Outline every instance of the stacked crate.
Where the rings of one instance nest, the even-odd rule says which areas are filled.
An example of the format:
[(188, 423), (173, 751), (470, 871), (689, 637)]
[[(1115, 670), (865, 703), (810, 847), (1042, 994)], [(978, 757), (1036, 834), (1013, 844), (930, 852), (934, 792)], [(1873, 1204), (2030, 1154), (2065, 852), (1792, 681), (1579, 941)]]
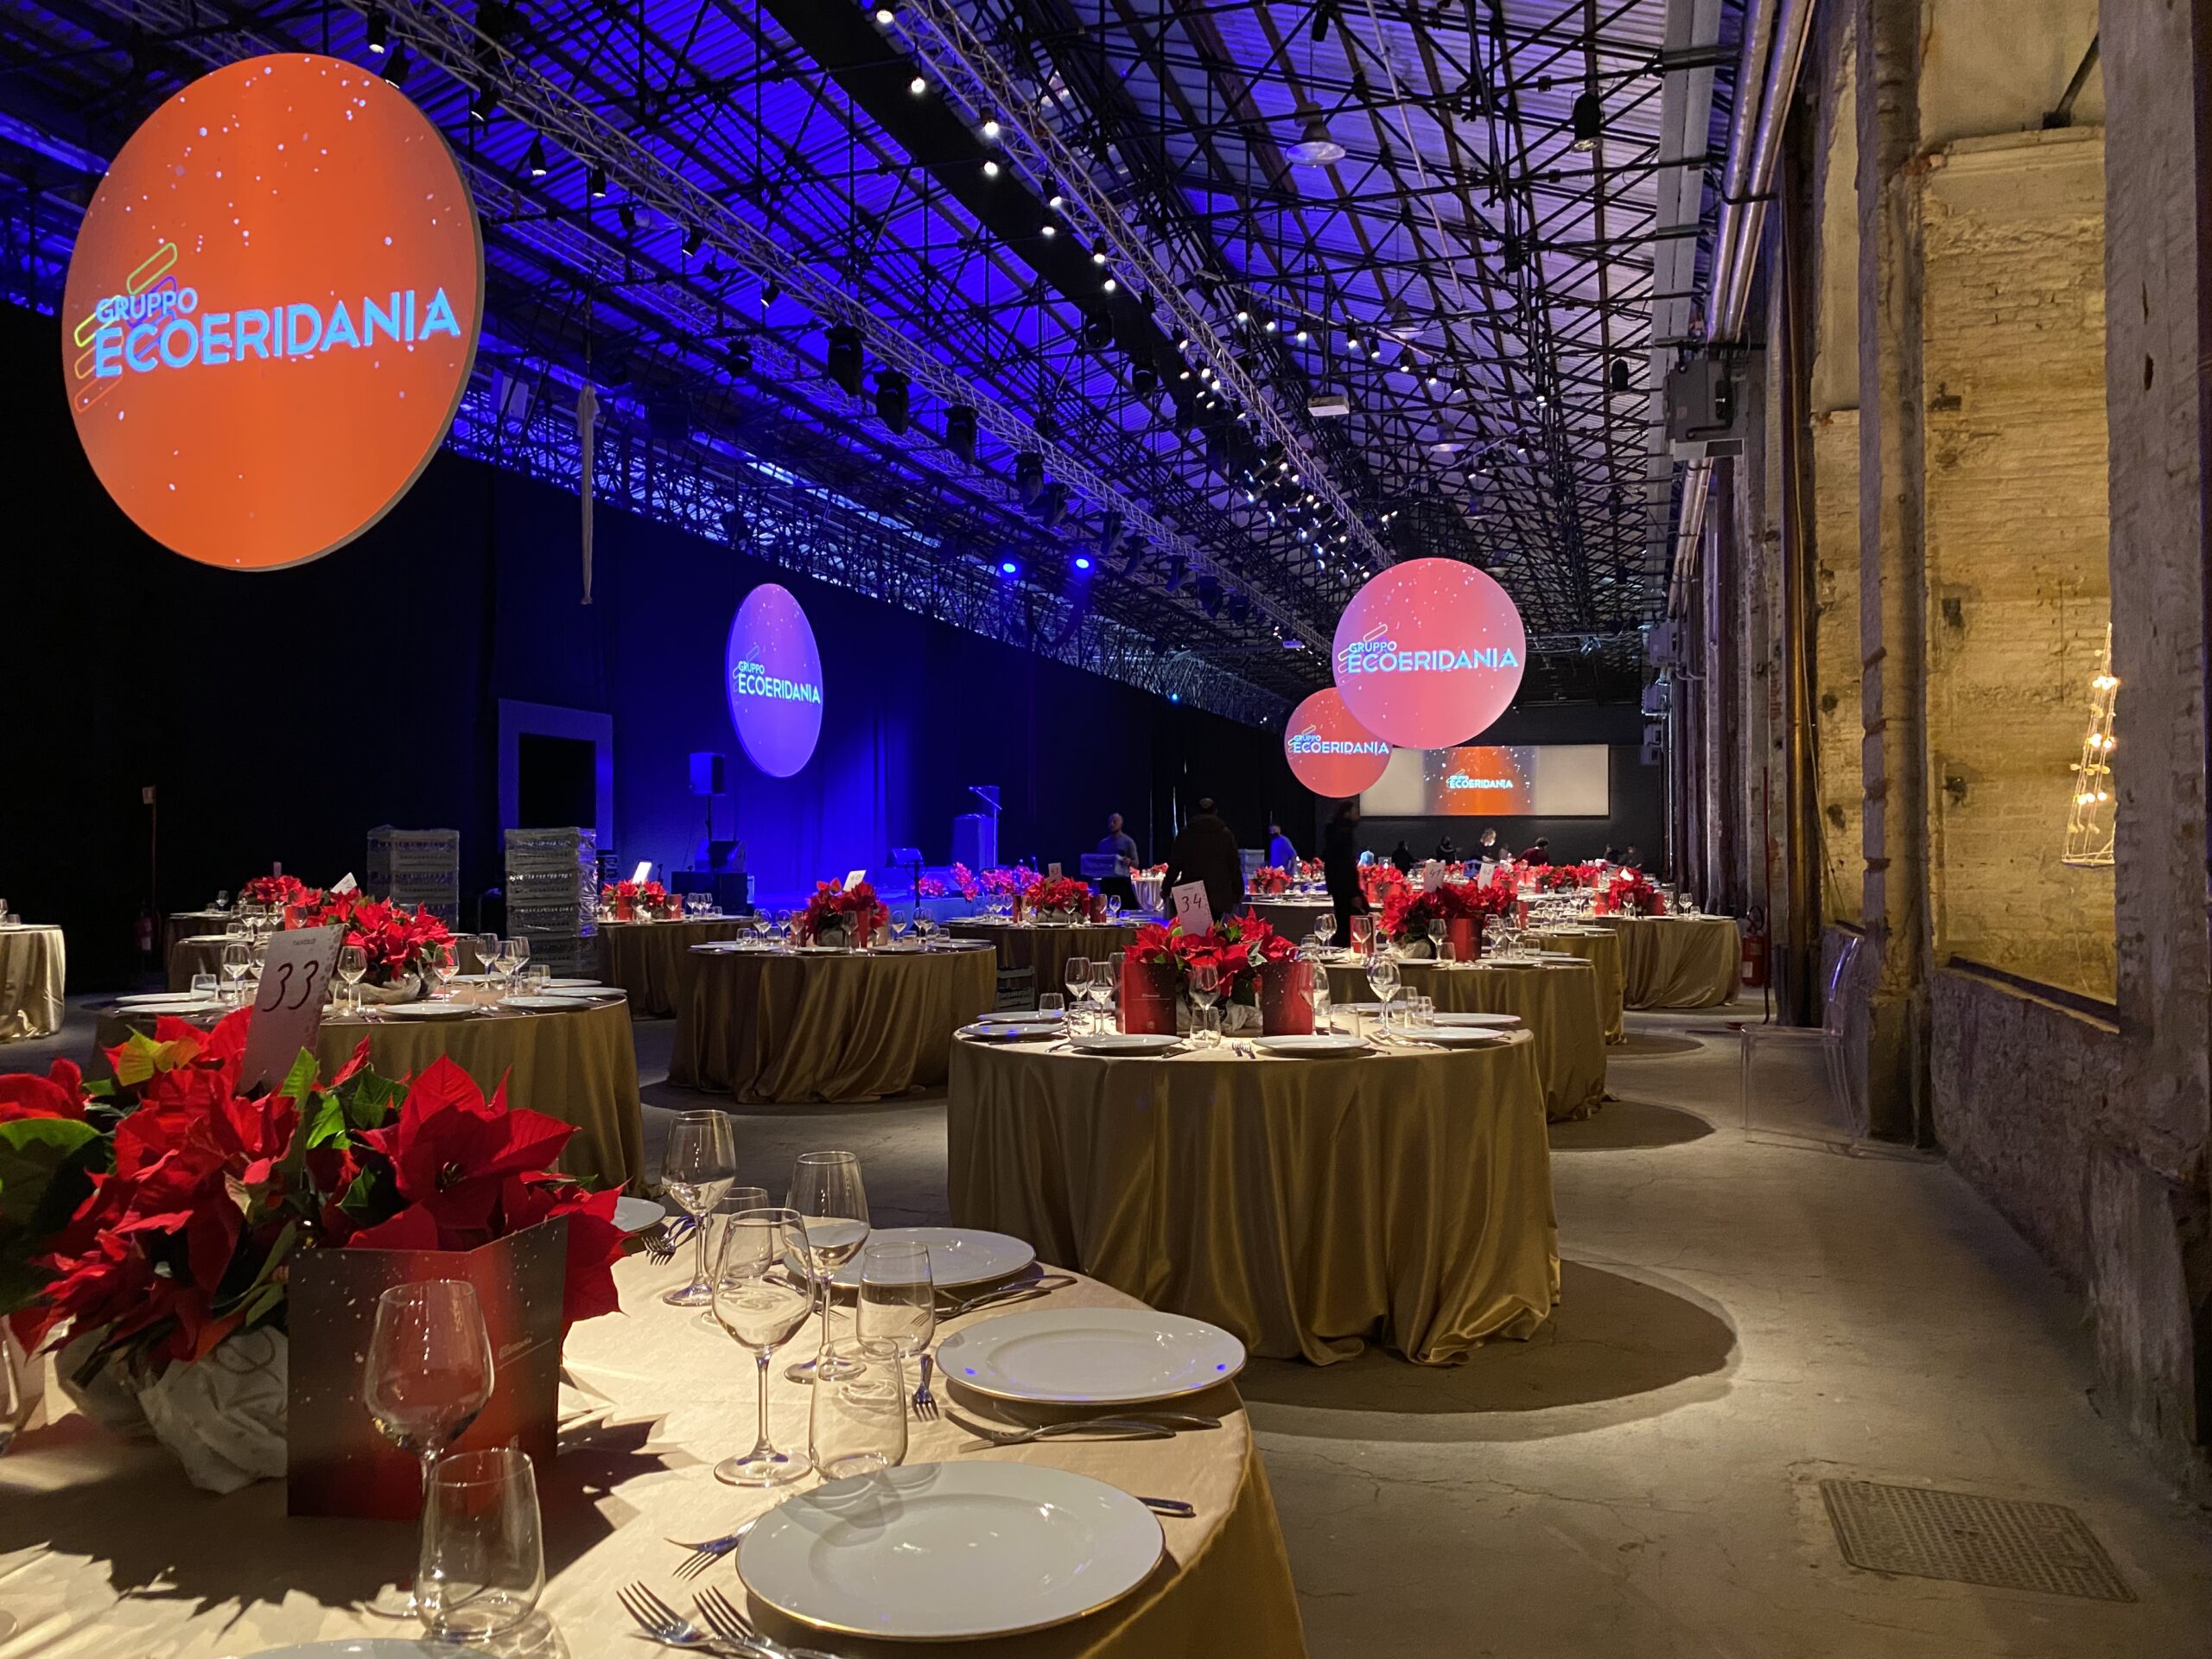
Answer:
[(460, 923), (459, 834), (450, 830), (403, 830), (386, 824), (368, 832), (365, 889), (371, 897), (388, 899), (412, 909), (419, 905), (454, 928)]
[(594, 830), (570, 827), (549, 829), (510, 829), (505, 831), (505, 902), (508, 932), (530, 940), (532, 961), (545, 963), (556, 976), (593, 975), (597, 969), (594, 921), (600, 883)]

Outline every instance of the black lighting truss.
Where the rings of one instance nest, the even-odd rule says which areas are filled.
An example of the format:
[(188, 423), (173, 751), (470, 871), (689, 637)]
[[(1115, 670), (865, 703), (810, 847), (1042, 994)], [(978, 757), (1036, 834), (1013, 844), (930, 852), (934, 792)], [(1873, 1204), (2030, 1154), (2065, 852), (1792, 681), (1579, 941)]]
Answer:
[[(158, 101), (211, 65), (270, 49), (320, 49), (385, 69), (448, 134), (475, 189), (488, 247), (486, 348), (454, 440), (461, 450), (573, 485), (575, 387), (587, 376), (602, 390), (596, 484), (609, 498), (894, 602), (1255, 724), (1328, 677), (1327, 637), (1345, 598), (1384, 559), (1435, 555), (1481, 561), (1510, 588), (1538, 639), (1531, 686), (1559, 696), (1611, 695), (1635, 680), (1634, 630), (1655, 601), (1641, 556), (1654, 183), (1659, 53), (1669, 0), (1426, 5), (1098, 0), (637, 0), (636, 4), (24, 0), (0, 12), (0, 278), (22, 299), (54, 305), (73, 227), (103, 162)], [(863, 364), (858, 396), (827, 375), (831, 327), (853, 330)], [(1021, 477), (1027, 455), (1067, 492), (1055, 523)], [(1342, 156), (1322, 166), (1291, 159), (1315, 124)], [(1596, 93), (1595, 143), (1575, 149), (1574, 104)], [(972, 458), (947, 429), (957, 404), (974, 411)]]

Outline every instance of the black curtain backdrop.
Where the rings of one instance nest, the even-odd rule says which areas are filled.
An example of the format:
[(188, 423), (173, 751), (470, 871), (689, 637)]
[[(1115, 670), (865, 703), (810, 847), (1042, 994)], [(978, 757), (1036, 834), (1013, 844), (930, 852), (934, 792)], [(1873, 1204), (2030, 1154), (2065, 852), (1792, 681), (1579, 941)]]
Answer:
[[(513, 699), (611, 714), (614, 734), (615, 854), (681, 868), (704, 830), (703, 805), (687, 788), (690, 751), (728, 753), (733, 796), (716, 804), (716, 833), (742, 837), (760, 887), (786, 893), (917, 844), (932, 863), (950, 860), (952, 817), (973, 808), (969, 783), (1001, 787), (1001, 856), (1075, 864), (1118, 809), (1149, 857), (1163, 856), (1177, 816), (1198, 791), (1217, 795), (1243, 839), (1256, 846), (1270, 810), (1310, 823), (1314, 804), (1284, 763), (1278, 733), (1247, 728), (805, 578), (607, 505), (596, 513), (594, 604), (582, 606), (575, 497), (444, 453), (385, 520), (349, 546), (299, 569), (251, 575), (214, 570), (169, 553), (141, 533), (109, 499), (85, 460), (65, 405), (55, 320), (0, 307), (0, 359), (16, 408), (0, 467), (12, 522), (0, 624), (20, 702), (0, 733), (0, 895), (27, 917), (66, 927), (72, 989), (117, 988), (139, 974), (138, 915), (195, 906), (276, 861), (311, 882), (365, 870), (366, 830), (379, 824), (460, 830), (464, 899), (500, 881), (497, 702)], [(790, 587), (808, 613), (824, 661), (824, 724), (816, 755), (797, 778), (771, 780), (750, 766), (731, 727), (721, 683), (726, 634), (738, 600), (764, 580)]]

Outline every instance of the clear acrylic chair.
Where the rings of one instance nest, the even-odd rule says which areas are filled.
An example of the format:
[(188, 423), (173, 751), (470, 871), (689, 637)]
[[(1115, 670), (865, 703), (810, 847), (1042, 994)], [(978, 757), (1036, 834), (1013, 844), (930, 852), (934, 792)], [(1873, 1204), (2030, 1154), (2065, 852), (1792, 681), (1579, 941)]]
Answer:
[(1743, 1129), (1847, 1148), (1862, 1141), (1865, 1129), (1850, 1075), (1845, 1033), (1852, 1001), (1860, 992), (1858, 970), (1865, 940), (1855, 933), (1843, 938), (1825, 977), (1821, 1025), (1818, 1029), (1751, 1025), (1741, 1027), (1739, 1087)]

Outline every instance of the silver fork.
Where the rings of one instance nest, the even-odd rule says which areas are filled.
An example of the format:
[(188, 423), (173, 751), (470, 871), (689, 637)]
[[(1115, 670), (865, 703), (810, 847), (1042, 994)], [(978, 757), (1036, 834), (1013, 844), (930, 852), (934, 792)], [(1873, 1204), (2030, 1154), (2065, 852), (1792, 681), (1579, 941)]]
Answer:
[(837, 1659), (836, 1656), (809, 1647), (787, 1647), (759, 1631), (733, 1600), (717, 1588), (709, 1588), (694, 1599), (700, 1612), (711, 1628), (725, 1640), (741, 1644), (767, 1659)]
[(757, 1522), (757, 1516), (730, 1534), (716, 1539), (694, 1544), (671, 1539), (667, 1542), (693, 1553), (675, 1570), (675, 1576), (683, 1579), (693, 1578), (738, 1547)]
[(930, 1389), (929, 1381), (934, 1362), (933, 1356), (925, 1352), (920, 1357), (919, 1382), (912, 1398), (912, 1403), (917, 1419), (926, 1421), (935, 1421), (938, 1415), (938, 1406)]
[(693, 1224), (689, 1217), (682, 1217), (664, 1225), (656, 1237), (645, 1246), (645, 1253), (649, 1260), (656, 1264), (664, 1264), (673, 1259), (683, 1240), (689, 1236)]
[(618, 1601), (649, 1637), (666, 1646), (690, 1649), (719, 1655), (737, 1652), (742, 1659), (756, 1659), (760, 1650), (755, 1643), (736, 1648), (729, 1640), (699, 1629), (641, 1583), (632, 1583), (618, 1591)]

